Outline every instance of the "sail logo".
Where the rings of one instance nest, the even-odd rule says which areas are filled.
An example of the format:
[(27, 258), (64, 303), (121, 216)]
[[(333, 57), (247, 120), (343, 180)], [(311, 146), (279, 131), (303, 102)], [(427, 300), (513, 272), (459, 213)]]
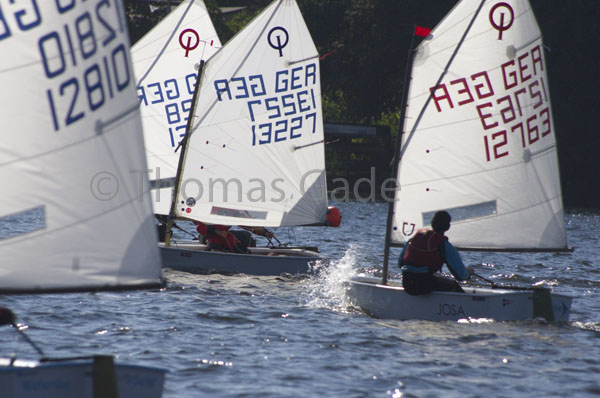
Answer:
[[(207, 44), (212, 47), (214, 46), (214, 40), (210, 40), (210, 42), (203, 40), (201, 40), (199, 35), (196, 30), (189, 28), (182, 31), (179, 36), (179, 43), (181, 48), (185, 50), (185, 56), (187, 59), (189, 52), (195, 50), (202, 41), (205, 45)], [(187, 41), (185, 43), (184, 41), (187, 37)], [(194, 40), (192, 45), (192, 39)]]
[[(278, 26), (271, 29), (267, 36), (268, 45), (279, 52), (279, 57), (283, 56), (282, 50), (286, 47), (289, 41), (289, 35), (286, 29), (280, 26)], [(275, 44), (274, 39), (276, 42)]]
[[(498, 40), (502, 40), (503, 32), (508, 30), (513, 25), (514, 19), (514, 12), (512, 8), (508, 3), (504, 2), (500, 2), (493, 6), (490, 11), (489, 17), (491, 25), (495, 29), (499, 32), (498, 36)], [(508, 13), (508, 20), (504, 20), (507, 15)]]
[(413, 223), (403, 222), (402, 231), (403, 235), (406, 236), (410, 236), (414, 233), (416, 225)]
[[(182, 31), (179, 37), (179, 43), (181, 47), (185, 50), (185, 57), (188, 57), (190, 51), (194, 50), (199, 45), (200, 39), (198, 33), (193, 29), (189, 28)], [(187, 43), (184, 44), (183, 39), (187, 34)], [(193, 45), (191, 43), (192, 37), (196, 40)]]

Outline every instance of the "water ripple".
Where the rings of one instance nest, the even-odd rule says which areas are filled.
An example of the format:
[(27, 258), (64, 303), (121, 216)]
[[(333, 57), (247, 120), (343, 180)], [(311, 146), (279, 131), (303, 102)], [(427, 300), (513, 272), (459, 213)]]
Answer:
[[(340, 228), (301, 227), (296, 230), (295, 237), (304, 244), (317, 246), (332, 261), (313, 278), (198, 275), (166, 270), (167, 288), (142, 292), (0, 297), (0, 305), (11, 307), (28, 334), (50, 356), (69, 356), (101, 353), (117, 355), (117, 361), (169, 368), (164, 398), (213, 397), (309, 398), (334, 397), (419, 397), (472, 398), (479, 397), (592, 397), (600, 395), (597, 375), (600, 370), (600, 259), (600, 215), (592, 212), (567, 213), (568, 243), (578, 248), (571, 254), (464, 253), (463, 260), (495, 283), (521, 285), (543, 284), (575, 297), (571, 321), (562, 324), (542, 322), (497, 322), (485, 319), (471, 319), (455, 322), (393, 321), (372, 319), (349, 306), (342, 283), (357, 274), (381, 275), (386, 205), (377, 203), (337, 203), (345, 218)], [(37, 353), (9, 326), (0, 328), (1, 354), (35, 358)], [(392, 262), (390, 271), (397, 276), (398, 268)], [(400, 249), (393, 249), (392, 259), (397, 259)], [(276, 231), (278, 236), (286, 236), (283, 228)]]

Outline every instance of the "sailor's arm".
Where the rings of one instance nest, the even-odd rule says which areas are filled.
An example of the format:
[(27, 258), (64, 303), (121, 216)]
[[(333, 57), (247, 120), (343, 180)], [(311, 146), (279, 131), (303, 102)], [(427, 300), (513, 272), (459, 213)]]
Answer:
[(446, 240), (444, 243), (445, 245), (445, 249), (446, 263), (450, 271), (456, 279), (461, 280), (466, 280), (470, 278), (474, 271), (472, 267), (465, 267), (459, 254), (455, 247)]
[(253, 233), (254, 234), (265, 237), (270, 239), (274, 237), (274, 234), (263, 227), (252, 227), (242, 226), (242, 228), (247, 230)]

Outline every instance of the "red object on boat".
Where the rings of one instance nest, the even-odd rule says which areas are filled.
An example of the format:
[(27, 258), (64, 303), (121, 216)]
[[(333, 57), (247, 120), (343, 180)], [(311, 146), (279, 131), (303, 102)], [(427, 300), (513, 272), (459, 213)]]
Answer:
[(328, 226), (337, 227), (340, 225), (342, 216), (338, 208), (334, 206), (329, 206), (327, 210), (327, 224)]

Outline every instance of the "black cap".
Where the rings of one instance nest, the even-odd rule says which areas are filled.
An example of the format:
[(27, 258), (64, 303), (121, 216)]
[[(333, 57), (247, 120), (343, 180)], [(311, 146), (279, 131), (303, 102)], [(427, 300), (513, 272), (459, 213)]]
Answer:
[(449, 213), (445, 211), (437, 211), (434, 215), (431, 221), (431, 225), (434, 231), (441, 233), (443, 233), (449, 229), (450, 225), (451, 217)]

